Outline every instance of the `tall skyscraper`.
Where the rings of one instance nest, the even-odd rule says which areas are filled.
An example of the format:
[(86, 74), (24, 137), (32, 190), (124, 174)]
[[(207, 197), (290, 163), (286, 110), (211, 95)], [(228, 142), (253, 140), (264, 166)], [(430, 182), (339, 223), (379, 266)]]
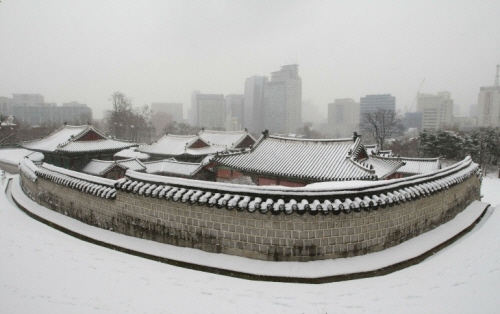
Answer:
[(378, 110), (389, 110), (396, 111), (396, 101), (395, 97), (388, 94), (380, 94), (378, 95), (368, 95), (364, 97), (361, 97), (360, 102), (360, 121), (363, 121), (363, 116), (364, 118), (365, 113), (372, 113)]
[(226, 119), (225, 106), (225, 100), (223, 94), (197, 94), (197, 126), (212, 129), (224, 128)]
[(188, 120), (190, 125), (194, 126), (198, 126), (197, 107), (197, 95), (201, 93), (200, 92), (199, 90), (196, 90), (191, 93), (191, 107), (188, 111)]
[(419, 94), (417, 98), (417, 112), (422, 112), (422, 129), (429, 131), (435, 131), (441, 129), (446, 126), (451, 126), (453, 122), (453, 101), (450, 92), (438, 92), (437, 95), (429, 94)]
[(347, 98), (345, 99), (335, 99), (334, 103), (328, 104), (328, 134), (334, 138), (343, 138), (352, 136), (354, 131), (359, 131), (360, 108), (360, 104), (353, 99)]
[(254, 77), (247, 78), (245, 82), (244, 103), (242, 126), (247, 128), (250, 132), (257, 133), (264, 131), (263, 106), (264, 85), (267, 83), (267, 77), (263, 76), (252, 76)]
[(302, 108), (302, 82), (298, 72), (298, 64), (287, 65), (282, 66), (280, 71), (271, 73), (271, 78), (269, 82), (265, 83), (264, 88), (263, 117), (264, 123), (264, 127), (272, 133), (297, 133), (302, 127), (302, 118), (301, 114)]
[(500, 65), (497, 65), (495, 81), (494, 86), (485, 87), (481, 87), (478, 97), (477, 122), (479, 127), (500, 127), (500, 88), (499, 79)]

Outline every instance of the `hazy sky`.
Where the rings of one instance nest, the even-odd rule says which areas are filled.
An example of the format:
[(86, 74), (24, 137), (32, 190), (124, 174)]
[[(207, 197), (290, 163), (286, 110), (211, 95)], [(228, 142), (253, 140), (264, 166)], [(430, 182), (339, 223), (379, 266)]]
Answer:
[(228, 1), (189, 1), (23, 0), (2, 0), (0, 4), (0, 96), (12, 97), (12, 93), (38, 93), (44, 95), (47, 102), (61, 103), (75, 100), (89, 105), (97, 118), (102, 117), (102, 111), (111, 107), (109, 97), (114, 91), (120, 91), (132, 98), (135, 106), (159, 102), (183, 102), (186, 108), (190, 106), (190, 95), (193, 90), (221, 94), (243, 93), (245, 78), (255, 75), (268, 75), (285, 64), (298, 63), (303, 83), (303, 100), (323, 108), (336, 98), (359, 98), (367, 94), (390, 93), (396, 97), (397, 105), (401, 110), (412, 104), (420, 84), (426, 78), (421, 92), (432, 93), (443, 90), (450, 91), (455, 104), (465, 107), (477, 102), (478, 87), (493, 85), (496, 64), (500, 62), (500, 1)]

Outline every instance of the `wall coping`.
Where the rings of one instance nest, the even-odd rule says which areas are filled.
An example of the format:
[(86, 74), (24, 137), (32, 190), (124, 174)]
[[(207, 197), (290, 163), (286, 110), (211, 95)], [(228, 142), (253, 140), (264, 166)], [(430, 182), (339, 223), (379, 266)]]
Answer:
[[(143, 196), (202, 205), (224, 207), (229, 210), (247, 211), (252, 213), (258, 211), (263, 214), (270, 212), (275, 215), (297, 213), (301, 216), (307, 212), (312, 215), (321, 214), (337, 214), (374, 210), (426, 197), (460, 183), (475, 174), (481, 178), (480, 168), (469, 156), (453, 165), (434, 172), (400, 179), (371, 182), (358, 181), (352, 182), (346, 181), (347, 189), (326, 188), (314, 189), (259, 186), (250, 186), (179, 178), (148, 174), (127, 170), (125, 178), (114, 180), (101, 178), (57, 167), (46, 163), (38, 167), (26, 160), (21, 162), (21, 171), (33, 181), (33, 173), (57, 183), (100, 197), (115, 199), (118, 190)], [(362, 185), (356, 188), (357, 183)]]

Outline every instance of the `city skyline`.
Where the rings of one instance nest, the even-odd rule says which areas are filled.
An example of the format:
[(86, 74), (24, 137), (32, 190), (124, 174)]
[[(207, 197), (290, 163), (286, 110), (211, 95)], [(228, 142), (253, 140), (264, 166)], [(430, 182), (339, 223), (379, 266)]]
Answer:
[(451, 92), (456, 105), (464, 108), (477, 103), (480, 86), (493, 86), (496, 65), (500, 62), (500, 41), (496, 40), (496, 18), (500, 13), (500, 3), (493, 1), (477, 3), (466, 2), (372, 3), (364, 0), (357, 3), (287, 2), (254, 3), (250, 2), (211, 2), (149, 1), (138, 3), (106, 2), (28, 1), (7, 1), (0, 2), (0, 67), (3, 75), (0, 79), (0, 96), (9, 97), (14, 93), (42, 94), (48, 102), (64, 103), (75, 100), (88, 104), (99, 117), (103, 109), (111, 108), (109, 98), (113, 92), (120, 91), (132, 98), (135, 107), (156, 102), (183, 102), (186, 117), (192, 91), (226, 95), (243, 93), (246, 79), (256, 75), (269, 75), (275, 69), (287, 64), (299, 63), (303, 86), (303, 101), (316, 106), (325, 117), (328, 103), (340, 98), (358, 99), (369, 94), (391, 94), (397, 98), (397, 109), (402, 110), (412, 104), (420, 84), (425, 77), (421, 93), (433, 93), (443, 90)]

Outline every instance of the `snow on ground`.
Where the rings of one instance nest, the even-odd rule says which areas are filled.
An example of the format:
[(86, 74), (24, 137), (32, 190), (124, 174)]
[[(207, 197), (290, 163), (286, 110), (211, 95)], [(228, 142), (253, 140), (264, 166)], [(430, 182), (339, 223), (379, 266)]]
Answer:
[[(365, 279), (318, 285), (276, 283), (251, 281), (204, 273), (163, 264), (121, 253), (84, 242), (55, 230), (30, 218), (6, 200), (5, 195), (0, 193), (0, 313), (235, 313), (385, 313), (392, 312), (415, 313), (499, 313), (500, 305), (497, 289), (500, 285), (500, 207), (490, 211), (480, 224), (471, 232), (453, 244), (418, 265), (384, 276)], [(486, 177), (483, 182), (483, 201), (500, 204), (500, 179)]]

